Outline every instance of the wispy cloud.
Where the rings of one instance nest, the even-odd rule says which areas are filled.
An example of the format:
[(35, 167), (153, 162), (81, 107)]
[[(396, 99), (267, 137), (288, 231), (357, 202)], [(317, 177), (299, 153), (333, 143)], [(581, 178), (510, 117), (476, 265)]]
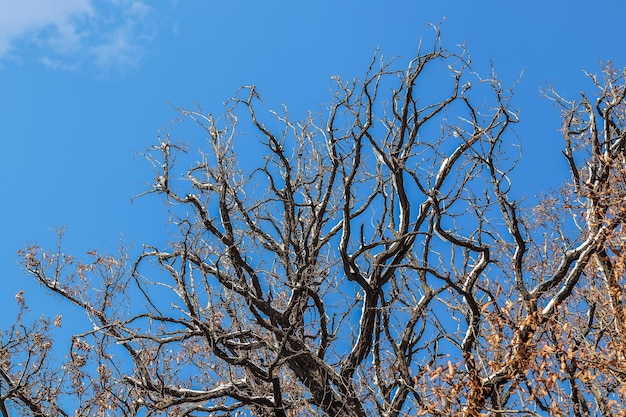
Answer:
[(19, 0), (0, 0), (0, 60), (8, 60), (21, 61), (34, 58), (44, 65), (53, 69), (72, 70), (83, 68), (94, 68), (100, 71), (108, 72), (129, 69), (138, 65), (146, 45), (153, 38), (155, 29), (151, 22), (154, 10), (141, 0)]

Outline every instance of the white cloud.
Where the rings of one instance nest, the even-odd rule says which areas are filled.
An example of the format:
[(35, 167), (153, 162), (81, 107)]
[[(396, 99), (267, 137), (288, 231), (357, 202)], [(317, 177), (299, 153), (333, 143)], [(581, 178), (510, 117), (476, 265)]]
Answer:
[(0, 0), (0, 56), (7, 54), (10, 50), (12, 42), (24, 35), (54, 27), (67, 29), (71, 20), (77, 17), (89, 16), (93, 11), (89, 0), (63, 0), (59, 1), (39, 0)]
[(89, 51), (92, 57), (93, 63), (95, 67), (104, 70), (108, 72), (117, 68), (130, 68), (135, 66), (141, 55), (141, 48), (132, 42), (132, 34), (130, 34), (128, 28), (123, 27), (116, 29), (113, 33), (108, 34), (107, 39), (100, 43), (91, 47)]
[(150, 22), (153, 9), (140, 0), (0, 0), (0, 60), (20, 60), (34, 53), (36, 60), (50, 68), (68, 70), (89, 67), (103, 71), (122, 70), (136, 66), (141, 58), (144, 44), (152, 39), (154, 30)]

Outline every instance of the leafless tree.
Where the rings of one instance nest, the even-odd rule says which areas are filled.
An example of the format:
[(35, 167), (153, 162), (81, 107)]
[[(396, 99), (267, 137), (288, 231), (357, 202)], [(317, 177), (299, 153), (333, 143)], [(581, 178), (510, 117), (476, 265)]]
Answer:
[[(255, 87), (242, 87), (220, 118), (199, 110), (180, 110), (181, 119), (200, 127), (206, 138), (199, 155), (165, 135), (147, 156), (155, 169), (155, 181), (147, 193), (163, 196), (170, 204), (171, 222), (177, 232), (167, 247), (146, 246), (135, 261), (90, 252), (88, 260), (68, 259), (61, 249), (50, 254), (35, 246), (21, 252), (23, 267), (52, 292), (86, 312), (94, 328), (73, 337), (64, 376), (80, 415), (263, 416), (462, 416), (615, 415), (626, 412), (626, 363), (623, 211), (626, 206), (624, 75), (606, 66), (603, 79), (592, 78), (599, 91), (595, 102), (585, 96), (572, 103), (553, 92), (549, 95), (563, 111), (564, 152), (573, 180), (529, 210), (510, 197), (510, 174), (519, 156), (517, 139), (510, 126), (519, 120), (511, 105), (512, 93), (492, 75), (481, 78), (472, 71), (465, 49), (451, 52), (442, 47), (438, 31), (432, 47), (420, 46), (417, 56), (406, 64), (374, 58), (363, 78), (348, 82), (337, 77), (335, 93), (324, 114), (293, 120), (286, 111), (267, 117)], [(4, 363), (2, 400), (28, 406)], [(257, 155), (255, 166), (239, 163), (242, 148)]]
[[(63, 370), (50, 366), (50, 356), (52, 349), (52, 340), (49, 334), (49, 323), (44, 317), (30, 322), (26, 317), (28, 312), (24, 297), (22, 290), (15, 297), (20, 309), (14, 322), (6, 326), (3, 322), (0, 345), (0, 416), (9, 417), (9, 407), (20, 415), (45, 416), (67, 416), (56, 400), (62, 392), (64, 377)], [(55, 317), (54, 326), (60, 326), (60, 317)]]

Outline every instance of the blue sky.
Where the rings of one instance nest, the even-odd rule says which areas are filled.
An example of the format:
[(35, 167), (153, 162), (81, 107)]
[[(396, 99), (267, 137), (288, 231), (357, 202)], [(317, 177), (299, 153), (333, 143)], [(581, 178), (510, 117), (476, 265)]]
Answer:
[[(505, 84), (512, 84), (524, 70), (513, 105), (521, 110), (521, 122), (517, 129), (525, 156), (515, 175), (517, 194), (532, 197), (546, 187), (556, 186), (567, 177), (566, 166), (559, 150), (558, 115), (538, 91), (551, 83), (566, 96), (575, 97), (580, 90), (592, 88), (582, 71), (598, 71), (598, 61), (613, 60), (618, 67), (626, 65), (623, 49), (623, 18), (626, 14), (626, 2), (605, 0), (602, 7), (590, 7), (588, 2), (529, 1), (517, 3), (494, 1), (334, 1), (296, 2), (292, 1), (132, 0), (0, 0), (0, 187), (2, 191), (0, 265), (2, 284), (0, 309), (3, 313), (15, 309), (14, 293), (25, 288), (27, 301), (47, 310), (52, 305), (16, 266), (16, 251), (29, 242), (51, 248), (54, 238), (53, 227), (67, 226), (67, 250), (80, 254), (92, 249), (115, 251), (122, 235), (124, 242), (135, 247), (168, 239), (164, 227), (168, 215), (162, 201), (149, 197), (130, 202), (130, 197), (145, 190), (154, 177), (151, 168), (139, 154), (155, 142), (159, 131), (166, 131), (176, 113), (172, 106), (190, 107), (198, 103), (207, 111), (219, 114), (223, 103), (241, 85), (255, 84), (270, 109), (286, 103), (295, 117), (302, 116), (307, 109), (317, 110), (330, 99), (331, 75), (351, 78), (362, 75), (377, 47), (386, 57), (414, 55), (419, 39), (433, 35), (426, 23), (443, 21), (443, 42), (450, 48), (465, 42), (478, 72), (487, 73), (490, 61)], [(192, 133), (183, 140), (201, 139)]]

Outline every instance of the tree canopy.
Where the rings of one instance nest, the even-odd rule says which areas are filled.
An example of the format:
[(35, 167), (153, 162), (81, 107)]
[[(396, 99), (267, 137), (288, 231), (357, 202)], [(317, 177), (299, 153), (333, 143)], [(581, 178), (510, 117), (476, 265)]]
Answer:
[[(625, 222), (626, 194), (626, 118), (624, 73), (607, 64), (599, 76), (589, 75), (597, 90), (570, 101), (551, 90), (547, 95), (562, 113), (563, 154), (572, 178), (557, 191), (548, 191), (534, 208), (512, 198), (510, 174), (521, 156), (513, 125), (519, 121), (512, 90), (499, 82), (495, 74), (476, 75), (465, 49), (446, 50), (437, 35), (432, 45), (421, 45), (414, 59), (385, 61), (376, 55), (361, 79), (335, 79), (334, 95), (324, 110), (294, 121), (285, 110), (267, 114), (255, 86), (242, 87), (218, 117), (198, 109), (179, 109), (180, 120), (200, 129), (206, 140), (187, 144), (164, 134), (145, 156), (155, 170), (154, 182), (144, 194), (156, 194), (169, 204), (172, 239), (164, 248), (146, 243), (136, 259), (124, 248), (117, 254), (87, 253), (85, 257), (66, 254), (59, 234), (59, 246), (51, 251), (33, 244), (19, 252), (22, 268), (53, 295), (85, 313), (94, 327), (75, 332), (70, 341), (52, 341), (50, 326), (61, 326), (61, 316), (30, 322), (24, 318), (28, 308), (20, 293), (16, 297), (23, 310), (4, 334), (0, 351), (0, 411), (2, 415), (64, 416), (394, 416), (615, 415), (626, 412)], [(60, 345), (68, 349), (62, 364), (51, 355)], [(240, 164), (240, 154), (254, 151), (253, 164)]]

